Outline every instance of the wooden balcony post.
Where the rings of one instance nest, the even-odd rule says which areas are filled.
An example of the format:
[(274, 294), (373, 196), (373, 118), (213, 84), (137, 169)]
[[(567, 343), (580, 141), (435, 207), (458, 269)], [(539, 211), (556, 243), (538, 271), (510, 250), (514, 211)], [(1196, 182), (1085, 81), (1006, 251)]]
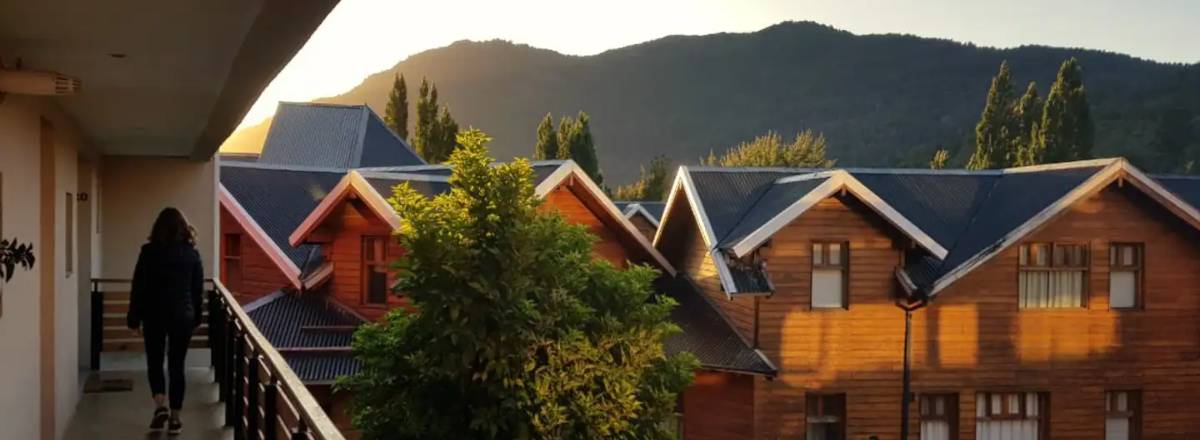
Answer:
[(235, 346), (233, 352), (234, 373), (232, 402), (234, 410), (234, 434), (235, 440), (241, 440), (245, 439), (245, 430), (246, 426), (244, 417), (245, 413), (246, 379), (245, 363), (246, 359), (244, 351), (245, 340), (243, 331), (238, 330), (234, 339)]
[(302, 418), (297, 421), (296, 427), (292, 430), (291, 435), (291, 440), (310, 440), (310, 436), (308, 434), (308, 429), (303, 419)]
[(247, 406), (246, 410), (247, 430), (251, 439), (258, 439), (259, 421), (259, 394), (258, 390), (260, 381), (259, 376), (259, 356), (251, 347), (251, 355), (248, 359), (247, 382)]
[(234, 354), (236, 329), (233, 315), (229, 314), (226, 319), (223, 335), (222, 362), (224, 365), (222, 373), (223, 378), (220, 393), (224, 396), (225, 406), (225, 426), (235, 426), (236, 413), (234, 388), (235, 384), (234, 379), (234, 365), (233, 358)]
[(263, 420), (264, 427), (263, 434), (263, 440), (276, 440), (277, 436), (277, 426), (278, 412), (277, 408), (278, 390), (277, 378), (272, 377), (269, 383), (264, 385), (263, 396), (264, 415)]

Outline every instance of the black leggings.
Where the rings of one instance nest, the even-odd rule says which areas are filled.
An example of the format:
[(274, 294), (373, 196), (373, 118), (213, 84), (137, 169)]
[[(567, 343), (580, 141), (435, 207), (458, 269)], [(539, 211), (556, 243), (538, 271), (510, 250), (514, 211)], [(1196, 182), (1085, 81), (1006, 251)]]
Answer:
[(186, 384), (184, 371), (185, 359), (194, 328), (189, 325), (143, 325), (143, 333), (148, 371), (148, 377), (152, 395), (165, 394), (163, 367), (164, 350), (167, 357), (167, 367), (169, 375), (169, 393), (170, 409), (177, 410), (182, 408)]

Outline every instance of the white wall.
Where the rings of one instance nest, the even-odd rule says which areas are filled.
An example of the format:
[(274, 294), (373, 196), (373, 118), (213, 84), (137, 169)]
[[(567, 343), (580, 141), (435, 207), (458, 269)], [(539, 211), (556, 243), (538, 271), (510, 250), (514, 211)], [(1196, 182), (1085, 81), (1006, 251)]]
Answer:
[[(40, 422), (46, 414), (41, 411), (41, 383), (53, 383), (53, 420), (56, 435), (62, 435), (80, 395), (78, 360), (78, 297), (76, 275), (66, 274), (65, 235), (70, 230), (65, 213), (66, 193), (77, 193), (77, 160), (83, 142), (72, 122), (62, 114), (52, 99), (7, 95), (0, 102), (0, 175), (3, 179), (1, 234), (8, 238), (18, 237), (21, 241), (33, 243), (36, 254), (40, 255), (52, 247), (55, 251), (52, 259), (40, 259), (33, 271), (18, 271), (11, 283), (1, 286), (3, 311), (0, 315), (0, 418), (0, 438), (31, 439), (40, 438)], [(54, 127), (54, 219), (50, 220), (55, 229), (53, 243), (43, 243), (40, 237), (41, 215), (41, 118), (47, 119)], [(42, 310), (42, 284), (39, 271), (48, 264), (54, 269), (53, 309)], [(52, 336), (46, 344), (48, 359), (43, 363), (42, 319), (53, 319)]]
[[(39, 274), (35, 271), (19, 271), (10, 282), (0, 287), (3, 291), (3, 310), (0, 316), (0, 353), (5, 353), (0, 362), (0, 417), (0, 426), (4, 426), (2, 438), (23, 439), (36, 439), (39, 435), (39, 339), (34, 335), (39, 326)], [(39, 121), (37, 111), (15, 96), (9, 96), (0, 105), (0, 176), (3, 180), (1, 233), (7, 238), (18, 237), (22, 242), (33, 242), (35, 251), (43, 246), (39, 241), (39, 212), (37, 203), (39, 195)]]
[(197, 247), (204, 259), (206, 276), (211, 278), (216, 259), (218, 216), (216, 190), (218, 171), (215, 161), (199, 162), (175, 158), (105, 156), (101, 162), (100, 183), (102, 194), (100, 217), (103, 238), (99, 249), (104, 259), (100, 277), (108, 278), (131, 278), (140, 247), (145, 243), (153, 223), (160, 210), (170, 205), (180, 209), (197, 231)]

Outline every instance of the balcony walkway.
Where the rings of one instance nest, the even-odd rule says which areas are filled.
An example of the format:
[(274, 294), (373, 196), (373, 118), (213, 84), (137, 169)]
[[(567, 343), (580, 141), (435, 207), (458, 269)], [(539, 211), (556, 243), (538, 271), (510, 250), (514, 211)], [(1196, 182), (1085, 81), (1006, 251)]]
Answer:
[(101, 379), (132, 379), (133, 389), (129, 391), (114, 391), (84, 394), (68, 427), (64, 439), (69, 440), (116, 439), (171, 439), (184, 440), (233, 439), (233, 429), (223, 427), (225, 408), (218, 400), (218, 386), (213, 380), (209, 350), (192, 348), (189, 352), (187, 360), (187, 390), (182, 419), (184, 426), (182, 435), (170, 437), (164, 432), (154, 433), (147, 429), (153, 410), (153, 404), (149, 394), (144, 356), (140, 353), (102, 353), (102, 370), (97, 373)]

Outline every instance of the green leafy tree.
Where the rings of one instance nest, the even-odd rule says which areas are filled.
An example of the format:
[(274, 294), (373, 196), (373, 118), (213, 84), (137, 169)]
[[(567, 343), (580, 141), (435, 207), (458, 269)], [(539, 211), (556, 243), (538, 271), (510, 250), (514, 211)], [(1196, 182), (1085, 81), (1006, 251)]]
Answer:
[(440, 163), (446, 161), (456, 146), (456, 137), (458, 133), (458, 125), (451, 115), (447, 107), (438, 104), (438, 93), (436, 85), (430, 85), (424, 77), (419, 89), (417, 108), (417, 121), (414, 133), (413, 145), (419, 155), (429, 163)]
[(948, 150), (944, 149), (939, 149), (935, 151), (935, 152), (929, 163), (930, 169), (938, 170), (946, 168), (949, 160), (949, 154)]
[(537, 129), (537, 142), (535, 146), (533, 158), (537, 160), (548, 160), (559, 159), (558, 155), (559, 151), (558, 136), (553, 123), (553, 116), (548, 112), (540, 123)]
[(451, 156), (451, 192), (429, 199), (407, 185), (397, 186), (390, 201), (395, 210), (406, 213), (396, 239), (407, 252), (398, 259), (398, 288), (410, 298), (415, 311), (394, 310), (378, 323), (366, 325), (356, 332), (352, 346), (363, 367), (357, 375), (340, 380), (338, 387), (353, 393), (353, 422), (366, 439), (669, 439), (663, 422), (672, 417), (678, 395), (688, 384), (697, 361), (688, 354), (665, 356), (663, 338), (680, 330), (668, 320), (673, 301), (653, 293), (651, 283), (657, 271), (639, 264), (623, 270), (592, 254), (593, 235), (554, 212), (540, 209), (529, 162), (520, 160), (494, 167), (485, 147), (490, 138), (476, 129), (459, 134), (460, 147)]
[(1008, 150), (1007, 166), (1024, 166), (1036, 164), (1034, 155), (1037, 132), (1037, 128), (1040, 122), (1043, 105), (1037, 90), (1036, 83), (1031, 81), (1028, 85), (1025, 92), (1014, 106), (1012, 111), (1016, 127), (1010, 140), (1011, 145)]
[(975, 169), (1001, 168), (1007, 166), (1008, 159), (1016, 124), (1011, 110), (1013, 106), (1013, 91), (1011, 73), (1006, 61), (1001, 63), (999, 72), (992, 80), (980, 119), (976, 126), (976, 149), (968, 161), (967, 169)]
[(389, 95), (385, 111), (385, 123), (398, 135), (403, 139), (408, 140), (408, 112), (407, 89), (405, 79), (403, 75), (399, 75), (394, 78), (393, 87)]
[(560, 120), (557, 133), (558, 153), (558, 159), (572, 159), (582, 168), (597, 185), (603, 185), (603, 174), (600, 168), (593, 135), (590, 130), (590, 117), (584, 112), (580, 111), (576, 118), (564, 117)]
[(711, 152), (707, 159), (701, 159), (702, 165), (729, 167), (782, 167), (831, 168), (836, 161), (826, 158), (826, 140), (824, 136), (809, 130), (803, 130), (790, 144), (785, 144), (778, 133), (771, 131), (748, 142), (744, 142), (732, 148), (719, 157)]
[(648, 167), (642, 166), (639, 180), (630, 184), (617, 187), (614, 191), (614, 198), (618, 200), (659, 201), (663, 199), (667, 193), (671, 169), (671, 161), (668, 157), (660, 155), (652, 159)]
[(1032, 155), (1035, 163), (1060, 162), (1090, 158), (1093, 145), (1095, 126), (1090, 114), (1090, 108), (1082, 80), (1081, 68), (1074, 57), (1063, 63), (1045, 101), (1043, 112), (1037, 133), (1035, 148)]

